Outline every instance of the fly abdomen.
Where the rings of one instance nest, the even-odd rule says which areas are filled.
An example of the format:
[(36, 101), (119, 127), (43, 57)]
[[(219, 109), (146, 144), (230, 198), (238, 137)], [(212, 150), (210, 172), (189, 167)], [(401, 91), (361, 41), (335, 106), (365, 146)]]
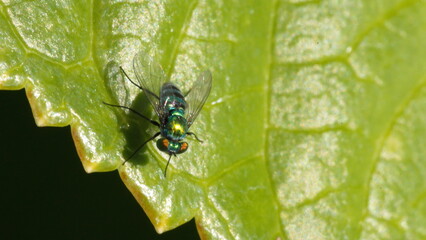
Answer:
[(164, 112), (163, 126), (161, 130), (162, 136), (168, 139), (173, 141), (177, 141), (182, 140), (185, 136), (188, 129), (187, 121), (184, 116), (187, 104), (181, 92), (174, 84), (170, 83), (165, 83), (161, 89), (160, 96), (160, 103), (163, 106)]
[(170, 83), (166, 83), (162, 86), (160, 94), (160, 103), (163, 107), (166, 112), (171, 113), (174, 111), (179, 111), (183, 115), (185, 110), (187, 106), (187, 104), (182, 93), (174, 84)]
[(176, 87), (173, 83), (167, 82), (162, 87), (161, 91), (161, 95), (170, 96), (175, 96), (179, 98), (184, 98), (179, 88)]

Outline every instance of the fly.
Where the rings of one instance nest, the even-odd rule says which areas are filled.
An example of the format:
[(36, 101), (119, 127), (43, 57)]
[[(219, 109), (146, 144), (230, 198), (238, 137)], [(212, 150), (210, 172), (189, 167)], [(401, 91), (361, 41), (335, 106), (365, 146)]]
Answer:
[(133, 68), (139, 84), (132, 80), (120, 66), (120, 69), (126, 78), (134, 85), (143, 91), (156, 112), (159, 121), (152, 120), (135, 110), (125, 106), (117, 105), (104, 102), (108, 106), (123, 108), (128, 110), (148, 121), (159, 128), (159, 131), (140, 145), (131, 156), (127, 158), (123, 164), (132, 158), (145, 144), (161, 135), (160, 139), (157, 140), (156, 144), (159, 149), (170, 156), (165, 167), (164, 176), (166, 176), (168, 166), (172, 157), (185, 152), (189, 147), (188, 143), (183, 141), (187, 135), (193, 136), (200, 142), (202, 142), (194, 133), (189, 130), (197, 117), (210, 93), (212, 82), (212, 77), (211, 72), (207, 70), (200, 74), (190, 90), (184, 95), (178, 87), (167, 79), (160, 65), (156, 63), (147, 55), (143, 53), (137, 53), (133, 60)]

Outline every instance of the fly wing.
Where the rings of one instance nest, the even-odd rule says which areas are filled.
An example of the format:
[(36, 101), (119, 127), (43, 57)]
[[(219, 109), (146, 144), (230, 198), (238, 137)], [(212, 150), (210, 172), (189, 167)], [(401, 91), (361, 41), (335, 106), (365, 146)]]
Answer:
[(138, 52), (135, 56), (133, 60), (133, 66), (136, 77), (141, 87), (160, 119), (163, 113), (163, 111), (159, 103), (159, 95), (162, 87), (166, 80), (166, 77), (160, 65), (152, 60), (152, 58), (147, 54), (142, 52)]
[(197, 117), (209, 95), (211, 89), (212, 83), (212, 77), (211, 72), (207, 70), (201, 74), (193, 85), (188, 94), (186, 98), (187, 104), (188, 102), (187, 116), (188, 128), (191, 126)]

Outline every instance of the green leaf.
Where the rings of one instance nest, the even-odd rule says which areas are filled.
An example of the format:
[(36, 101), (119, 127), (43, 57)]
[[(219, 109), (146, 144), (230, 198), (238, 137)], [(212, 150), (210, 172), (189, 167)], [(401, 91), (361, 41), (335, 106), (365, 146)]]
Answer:
[[(19, 89), (25, 87), (38, 126), (71, 126), (76, 147), (86, 172), (119, 170), (123, 181), (142, 206), (159, 232), (167, 231), (195, 217), (200, 235), (205, 239), (426, 239), (426, 167), (424, 141), (426, 134), (426, 65), (423, 59), (426, 54), (426, 1), (302, 1), (132, 1), (45, 1), (5, 1), (1, 2), (0, 29), (0, 88), (5, 89)], [(157, 129), (132, 114), (103, 105), (102, 101), (125, 104), (147, 114), (151, 113), (150, 106), (135, 87), (121, 76), (117, 66), (122, 66), (133, 80), (132, 57), (140, 50), (150, 54), (164, 67), (167, 76), (187, 91), (202, 69), (210, 69), (213, 74), (213, 89), (208, 101), (191, 130), (204, 140), (203, 145), (189, 138), (189, 151), (172, 159), (166, 179), (163, 174), (168, 155), (158, 152), (154, 141), (123, 166), (122, 162)]]

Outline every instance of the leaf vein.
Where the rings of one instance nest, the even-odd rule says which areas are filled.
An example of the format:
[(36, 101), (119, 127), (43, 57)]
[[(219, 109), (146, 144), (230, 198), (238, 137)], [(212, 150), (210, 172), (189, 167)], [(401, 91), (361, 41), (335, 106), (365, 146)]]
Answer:
[(262, 155), (254, 155), (256, 156), (251, 156), (247, 158), (241, 159), (235, 162), (226, 168), (225, 168), (217, 174), (210, 177), (205, 180), (207, 186), (210, 186), (228, 173), (245, 164), (258, 158), (262, 157)]
[(193, 1), (190, 6), (190, 8), (186, 16), (185, 17), (183, 26), (180, 31), (179, 34), (177, 42), (174, 47), (172, 51), (170, 60), (169, 67), (167, 74), (167, 78), (170, 79), (170, 78), (175, 66), (178, 53), (180, 47), (184, 38), (186, 35), (187, 30), (190, 24), (190, 21), (195, 10), (199, 2), (197, 1)]
[(384, 13), (384, 14), (380, 16), (371, 24), (360, 34), (356, 37), (352, 44), (350, 44), (350, 51), (348, 51), (348, 56), (357, 49), (365, 37), (371, 32), (378, 27), (379, 27), (383, 25), (390, 19), (397, 15), (402, 9), (409, 7), (417, 2), (419, 2), (419, 0), (408, 0), (397, 4), (388, 11)]
[[(379, 138), (378, 144), (373, 154), (372, 161), (372, 166), (366, 178), (366, 182), (364, 186), (365, 192), (367, 193), (365, 199), (363, 208), (367, 213), (370, 200), (371, 194), (371, 186), (373, 179), (375, 173), (376, 173), (380, 159), (380, 155), (385, 145), (386, 141), (391, 134), (399, 118), (403, 115), (404, 111), (407, 107), (415, 98), (424, 87), (426, 87), (426, 77), (420, 81), (420, 82), (407, 96), (396, 109), (388, 124), (383, 133)], [(359, 221), (364, 221), (369, 214), (365, 214), (363, 218)], [(360, 232), (359, 237), (360, 239), (361, 234)], [(362, 231), (362, 229), (359, 230)]]
[[(264, 140), (264, 156), (266, 172), (269, 172), (268, 177), (269, 185), (271, 189), (273, 196), (273, 204), (276, 209), (280, 209), (280, 206), (278, 196), (272, 176), (271, 172), (269, 170), (271, 169), (268, 155), (269, 151), (269, 142), (268, 131), (266, 131), (271, 125), (270, 113), (269, 110), (271, 106), (272, 98), (272, 89), (273, 81), (272, 76), (274, 64), (274, 55), (275, 45), (274, 36), (276, 36), (278, 16), (278, 10), (280, 6), (280, 2), (277, 0), (273, 0), (272, 5), (272, 11), (270, 23), (269, 34), (267, 37), (269, 42), (267, 70), (266, 76), (267, 86), (264, 91), (266, 91), (265, 98), (266, 105), (264, 114), (266, 119), (264, 127), (265, 131), (264, 130), (265, 135), (263, 136)], [(279, 212), (276, 216), (280, 232), (281, 237), (288, 240), (288, 237), (284, 229), (283, 223), (281, 220)]]

